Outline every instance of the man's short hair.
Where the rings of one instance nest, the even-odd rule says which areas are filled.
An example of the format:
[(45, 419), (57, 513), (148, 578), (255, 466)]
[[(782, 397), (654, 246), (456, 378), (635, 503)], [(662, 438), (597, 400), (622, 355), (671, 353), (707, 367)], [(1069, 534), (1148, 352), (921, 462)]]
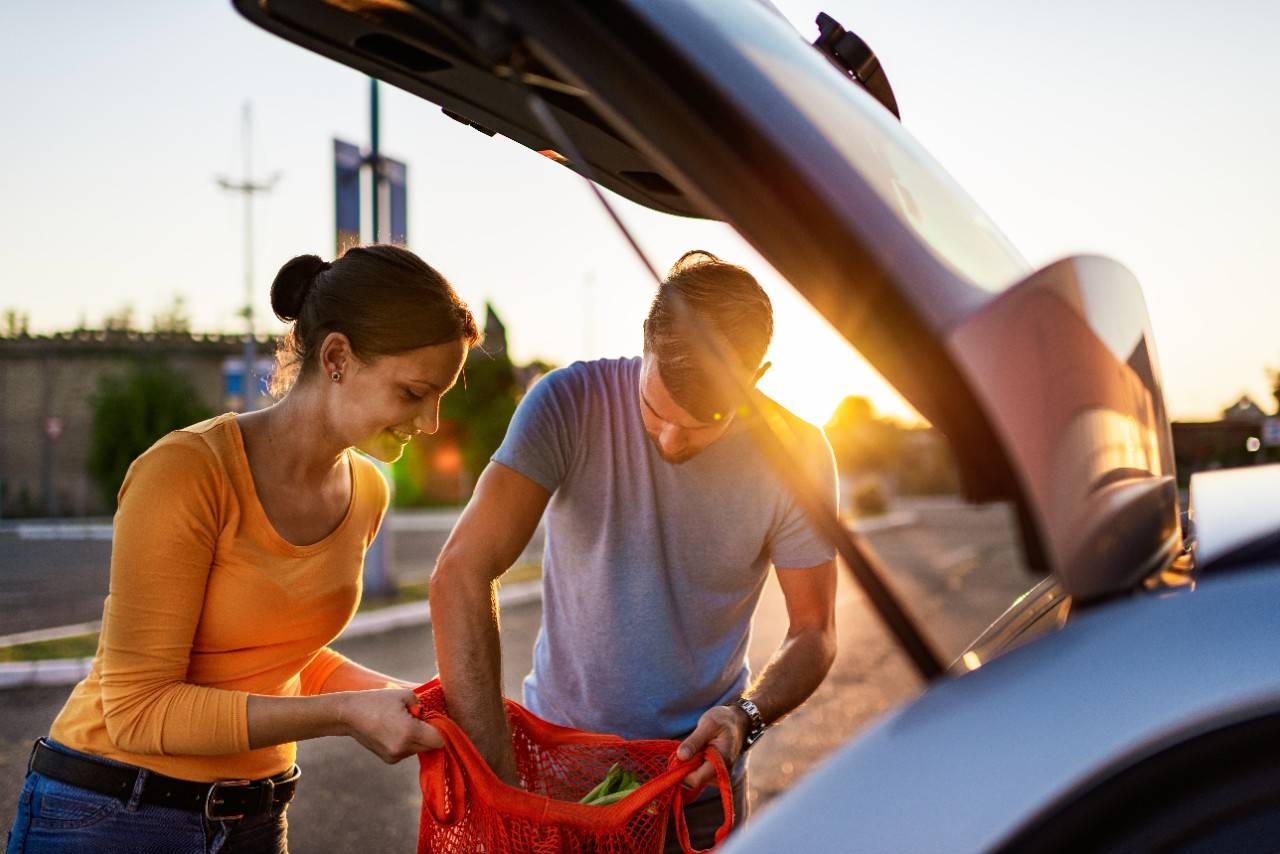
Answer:
[[(669, 270), (652, 303), (644, 325), (644, 351), (655, 358), (663, 384), (681, 407), (703, 423), (718, 420), (741, 402), (733, 380), (725, 376), (713, 337), (718, 337), (724, 351), (748, 377), (758, 369), (771, 341), (773, 322), (771, 301), (753, 276), (744, 268), (723, 261), (710, 252), (696, 250), (684, 253)], [(681, 301), (689, 313), (680, 311)]]

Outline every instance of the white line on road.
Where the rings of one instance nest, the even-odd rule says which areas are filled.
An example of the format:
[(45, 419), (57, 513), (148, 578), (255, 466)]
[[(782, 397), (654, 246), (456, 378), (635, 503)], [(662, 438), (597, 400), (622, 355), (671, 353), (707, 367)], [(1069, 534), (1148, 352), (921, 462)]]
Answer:
[(4, 647), (35, 642), (60, 639), (88, 634), (100, 631), (101, 627), (101, 620), (83, 623), (35, 630), (0, 636), (0, 647)]

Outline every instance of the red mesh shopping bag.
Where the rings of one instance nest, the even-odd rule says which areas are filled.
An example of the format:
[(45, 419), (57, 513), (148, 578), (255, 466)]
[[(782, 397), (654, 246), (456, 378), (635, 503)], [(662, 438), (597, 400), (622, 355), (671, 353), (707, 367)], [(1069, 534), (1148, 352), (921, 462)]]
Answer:
[[(515, 761), (524, 790), (501, 783), (460, 728), (446, 716), (443, 691), (437, 679), (415, 689), (421, 703), (415, 713), (441, 731), (445, 747), (419, 755), (423, 797), (418, 854), (637, 854), (654, 854), (662, 848), (670, 814), (675, 810), (677, 835), (686, 853), (693, 854), (682, 806), (698, 794), (683, 788), (680, 781), (707, 757), (715, 767), (726, 821), (715, 835), (718, 847), (734, 822), (730, 779), (719, 752), (710, 747), (701, 755), (681, 763), (674, 757), (680, 742), (669, 740), (634, 741), (557, 726), (541, 719), (510, 699), (505, 701), (513, 738)], [(605, 775), (615, 762), (636, 775), (643, 785), (613, 805), (599, 806), (578, 803)]]

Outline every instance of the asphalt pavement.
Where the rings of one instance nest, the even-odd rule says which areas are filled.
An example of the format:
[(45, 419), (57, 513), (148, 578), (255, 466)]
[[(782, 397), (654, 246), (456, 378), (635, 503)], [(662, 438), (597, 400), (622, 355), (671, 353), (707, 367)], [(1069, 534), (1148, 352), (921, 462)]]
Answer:
[[(941, 500), (908, 505), (915, 523), (867, 534), (870, 544), (893, 570), (892, 582), (940, 649), (953, 656), (1035, 580), (1020, 571), (1011, 515), (1000, 508), (970, 508)], [(837, 604), (839, 651), (829, 677), (804, 706), (768, 733), (752, 751), (752, 810), (760, 809), (880, 713), (916, 694), (922, 688), (904, 656), (898, 651), (847, 574), (842, 571)], [(297, 799), (290, 808), (290, 845), (293, 852), (360, 853), (414, 851), (420, 800), (414, 760), (387, 767), (349, 739), (330, 738), (301, 743), (298, 756), (305, 773)], [(60, 687), (0, 691), (0, 830), (10, 824), (31, 740), (45, 732), (70, 690)], [(424, 681), (436, 673), (429, 626), (335, 642), (338, 649), (358, 661), (407, 679)], [(518, 697), (520, 681), (529, 668), (541, 611), (537, 602), (503, 610), (504, 690)], [(752, 668), (760, 669), (786, 633), (785, 605), (775, 581), (770, 579), (756, 616), (750, 650)], [(0, 591), (18, 589), (10, 577), (13, 568), (6, 542), (0, 546)], [(42, 558), (37, 547), (27, 557), (34, 561), (75, 560), (73, 552), (51, 547), (52, 557)], [(422, 572), (420, 559), (415, 557), (402, 571)], [(415, 553), (430, 551), (426, 542)]]

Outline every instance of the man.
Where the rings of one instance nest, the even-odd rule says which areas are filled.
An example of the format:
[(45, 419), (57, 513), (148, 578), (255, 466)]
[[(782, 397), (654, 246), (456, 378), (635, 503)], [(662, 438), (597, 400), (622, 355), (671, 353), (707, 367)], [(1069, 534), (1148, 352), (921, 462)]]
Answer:
[[(802, 703), (823, 680), (835, 655), (834, 600), (836, 581), (834, 550), (810, 524), (757, 441), (763, 418), (748, 415), (744, 393), (799, 437), (800, 457), (786, 462), (808, 468), (835, 510), (834, 461), (821, 431), (800, 421), (754, 390), (772, 332), (772, 304), (749, 272), (705, 252), (690, 252), (677, 261), (654, 300), (644, 327), (644, 358), (582, 362), (551, 372), (529, 391), (439, 558), (430, 589), (437, 660), (451, 713), (501, 778), (513, 783), (517, 778), (501, 700), (500, 653), (494, 582), (521, 554), (546, 510), (543, 623), (535, 648), (533, 669), (524, 682), (524, 705), (557, 724), (634, 739), (679, 738), (683, 759), (713, 744), (733, 771), (734, 807), (739, 823), (747, 814), (745, 748), (766, 727)], [(750, 621), (771, 564), (775, 566), (791, 623), (785, 640), (757, 680), (750, 683), (746, 659)], [(686, 813), (694, 845), (708, 847), (723, 817), (719, 798), (711, 787)], [(714, 781), (713, 766), (705, 761), (684, 782), (694, 788)]]

